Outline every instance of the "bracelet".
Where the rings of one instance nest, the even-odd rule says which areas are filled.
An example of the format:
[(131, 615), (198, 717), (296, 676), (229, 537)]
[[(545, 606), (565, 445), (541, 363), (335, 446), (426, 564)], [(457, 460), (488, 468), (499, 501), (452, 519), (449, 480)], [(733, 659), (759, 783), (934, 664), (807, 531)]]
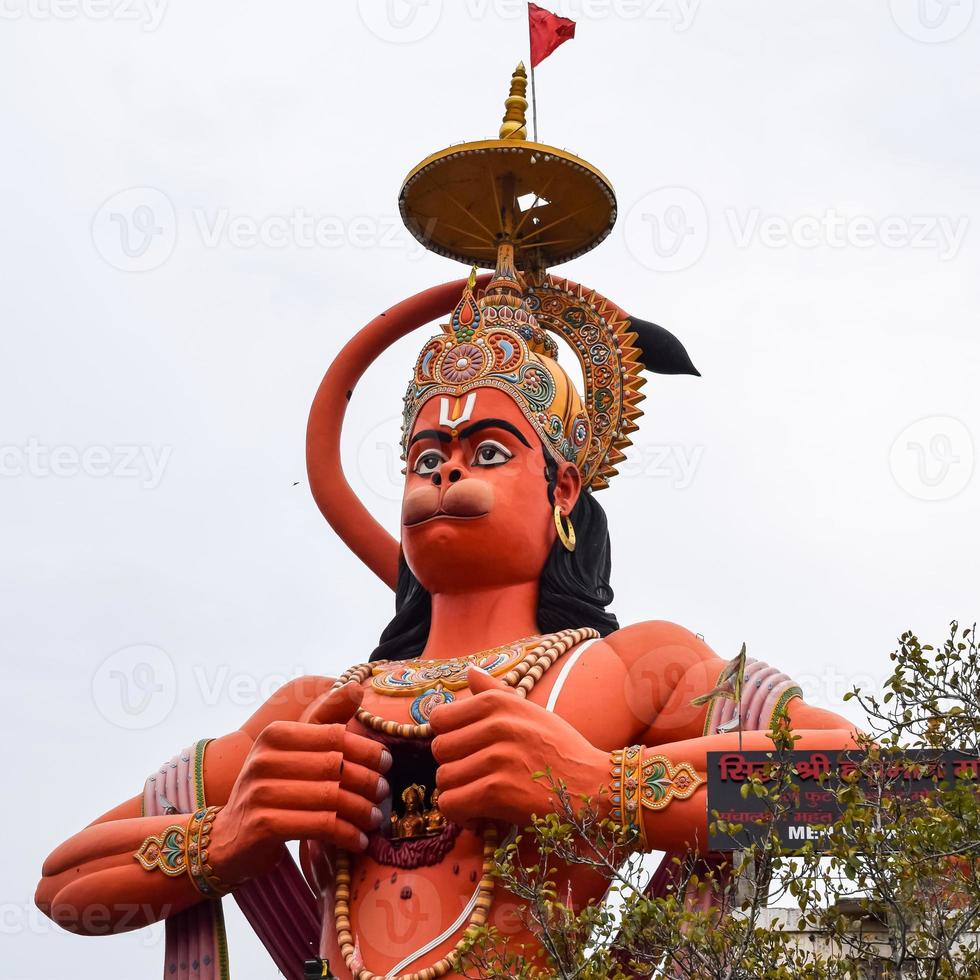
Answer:
[(191, 880), (201, 893), (210, 898), (220, 898), (226, 891), (208, 863), (208, 849), (214, 818), (221, 808), (216, 805), (195, 811), (188, 825), (187, 838), (187, 854)]
[(613, 806), (612, 815), (615, 822), (627, 832), (638, 833), (643, 849), (647, 846), (643, 822), (639, 815), (639, 786), (641, 771), (643, 745), (634, 745), (621, 750), (613, 751), (610, 756), (612, 782), (611, 787), (612, 792), (611, 801)]
[(674, 764), (663, 755), (643, 756), (644, 745), (635, 745), (614, 751), (610, 754), (613, 817), (624, 829), (637, 831), (645, 848), (647, 844), (642, 814), (642, 809), (663, 810), (675, 799), (684, 800), (690, 798), (704, 780), (690, 763), (684, 762)]
[(151, 835), (146, 838), (133, 856), (146, 871), (160, 870), (168, 876), (175, 877), (187, 873), (191, 881), (200, 893), (209, 898), (219, 898), (227, 893), (208, 862), (208, 849), (214, 818), (222, 807), (213, 806), (195, 810), (186, 826), (174, 825), (168, 826), (157, 835)]

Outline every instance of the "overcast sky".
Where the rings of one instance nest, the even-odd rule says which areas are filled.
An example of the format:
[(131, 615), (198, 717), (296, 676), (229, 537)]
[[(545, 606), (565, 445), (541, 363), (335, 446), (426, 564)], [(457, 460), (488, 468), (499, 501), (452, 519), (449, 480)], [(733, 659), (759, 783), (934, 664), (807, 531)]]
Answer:
[[(521, 5), (504, 0), (365, 0), (344, 3), (159, 0), (0, 0), (2, 357), (0, 396), (0, 552), (5, 780), (1, 975), (11, 978), (155, 976), (162, 961), (161, 930), (99, 941), (61, 935), (33, 911), (32, 894), (44, 855), (101, 811), (140, 790), (146, 774), (191, 740), (232, 730), (288, 675), (333, 672), (366, 658), (387, 618), (392, 599), (323, 523), (306, 486), (303, 433), (313, 392), (336, 351), (362, 324), (396, 301), (467, 270), (421, 250), (399, 225), (395, 198), (403, 175), (425, 155), (454, 141), (495, 136), (512, 67), (527, 51)], [(641, 429), (624, 472), (599, 498), (610, 516), (619, 621), (667, 618), (699, 632), (725, 658), (747, 648), (798, 677), (813, 702), (833, 707), (852, 682), (867, 686), (884, 678), (896, 637), (909, 627), (938, 640), (951, 619), (977, 616), (978, 292), (980, 288), (979, 32), (971, 0), (943, 7), (937, 0), (742, 0), (570, 0), (558, 9), (578, 19), (578, 34), (538, 70), (540, 138), (588, 158), (613, 180), (621, 219), (606, 244), (559, 270), (678, 334), (704, 376), (651, 379)], [(396, 415), (421, 334), (398, 345), (377, 364), (351, 402), (344, 458), (353, 483), (388, 527), (397, 530)], [(270, 977), (274, 969), (230, 911), (235, 980)]]

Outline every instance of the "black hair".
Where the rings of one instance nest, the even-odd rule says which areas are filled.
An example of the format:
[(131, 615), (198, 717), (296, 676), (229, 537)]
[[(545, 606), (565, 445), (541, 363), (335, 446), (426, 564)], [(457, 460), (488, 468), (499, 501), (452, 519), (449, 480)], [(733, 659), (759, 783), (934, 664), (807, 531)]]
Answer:
[[(537, 616), (539, 630), (544, 634), (568, 628), (594, 627), (603, 637), (620, 628), (615, 615), (607, 610), (614, 596), (609, 580), (611, 569), (611, 548), (606, 515), (590, 491), (585, 490), (580, 495), (570, 515), (575, 530), (576, 546), (570, 553), (558, 539), (554, 542), (540, 577)], [(383, 632), (369, 660), (405, 660), (420, 656), (427, 640), (431, 621), (431, 596), (414, 575), (401, 554), (399, 564), (394, 616)], [(546, 454), (545, 478), (547, 482), (549, 499), (553, 505), (558, 465)]]

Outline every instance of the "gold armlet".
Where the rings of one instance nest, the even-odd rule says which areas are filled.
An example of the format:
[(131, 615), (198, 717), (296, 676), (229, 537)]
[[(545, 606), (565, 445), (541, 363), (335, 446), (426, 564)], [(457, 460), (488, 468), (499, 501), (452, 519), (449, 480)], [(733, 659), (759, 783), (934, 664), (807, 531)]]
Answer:
[(645, 849), (647, 845), (642, 809), (658, 810), (665, 809), (674, 799), (687, 800), (704, 781), (693, 767), (687, 762), (673, 763), (662, 755), (643, 756), (644, 746), (636, 745), (610, 753), (613, 819), (625, 829), (636, 830)]
[(227, 893), (208, 862), (208, 850), (214, 818), (221, 807), (208, 807), (194, 811), (186, 826), (174, 825), (168, 826), (158, 834), (148, 836), (133, 856), (147, 872), (158, 870), (173, 878), (187, 873), (191, 881), (200, 893), (209, 898), (218, 898)]

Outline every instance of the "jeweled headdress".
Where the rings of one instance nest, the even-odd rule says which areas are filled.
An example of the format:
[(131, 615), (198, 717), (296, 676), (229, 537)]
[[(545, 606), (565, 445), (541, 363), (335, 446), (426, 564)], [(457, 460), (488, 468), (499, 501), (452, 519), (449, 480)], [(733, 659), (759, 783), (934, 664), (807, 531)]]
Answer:
[[(585, 485), (596, 490), (608, 485), (638, 423), (643, 367), (651, 367), (635, 323), (601, 295), (543, 273), (545, 267), (591, 249), (608, 234), (616, 215), (615, 197), (607, 181), (594, 167), (566, 152), (526, 141), (524, 67), (515, 70), (499, 140), (459, 145), (427, 159), (407, 177), (399, 201), (408, 227), (431, 250), (479, 264), (493, 264), (495, 272), (483, 293), (474, 291), (474, 274), (442, 332), (425, 343), (404, 399), (403, 452), (421, 406), (435, 394), (462, 398), (476, 387), (497, 387), (512, 397), (538, 433), (547, 451), (557, 460), (577, 463)], [(558, 345), (549, 332), (563, 338), (577, 354), (584, 382), (584, 398), (558, 361)], [(515, 255), (523, 257), (525, 272), (517, 272)], [(643, 324), (652, 332), (661, 331), (652, 324)]]
[[(591, 164), (571, 152), (527, 139), (526, 72), (521, 64), (513, 75), (498, 139), (457, 144), (427, 157), (407, 175), (399, 195), (400, 212), (408, 229), (426, 249), (476, 267), (494, 270), (493, 275), (430, 288), (394, 306), (365, 326), (339, 353), (323, 380), (312, 408), (306, 441), (311, 490), (323, 513), (355, 553), (394, 589), (398, 579), (400, 544), (371, 515), (344, 478), (340, 440), (344, 415), (354, 388), (371, 362), (388, 346), (417, 328), (449, 316), (440, 333), (423, 346), (404, 403), (404, 434), (407, 438), (422, 405), (435, 395), (456, 396), (465, 415), (465, 398), (475, 387), (493, 386), (507, 393), (523, 411), (553, 459), (575, 461), (589, 489), (607, 487), (638, 423), (643, 370), (664, 374), (698, 374), (681, 343), (664, 328), (632, 316), (594, 291), (547, 273), (546, 269), (586, 253), (609, 235), (617, 215), (615, 195), (607, 178)], [(581, 369), (584, 395), (558, 363), (558, 337), (574, 350)]]
[[(422, 404), (437, 394), (463, 398), (474, 388), (492, 386), (504, 391), (515, 400), (555, 460), (576, 462), (586, 486), (605, 487), (623, 453), (640, 412), (641, 363), (629, 322), (593, 295), (569, 289), (567, 284), (549, 278), (529, 287), (516, 306), (506, 301), (516, 294), (501, 294), (501, 277), (495, 276), (485, 294), (478, 299), (469, 284), (442, 333), (427, 342), (420, 353), (405, 399), (403, 449)], [(579, 356), (585, 380), (584, 401), (566, 371), (558, 364), (558, 343), (543, 329), (542, 323), (569, 341)]]

